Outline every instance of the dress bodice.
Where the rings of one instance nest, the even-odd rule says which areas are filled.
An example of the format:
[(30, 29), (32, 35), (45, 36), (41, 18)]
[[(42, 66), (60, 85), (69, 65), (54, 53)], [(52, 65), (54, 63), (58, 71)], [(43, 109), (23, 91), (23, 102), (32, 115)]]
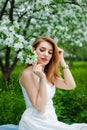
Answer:
[(26, 107), (27, 108), (32, 106), (32, 104), (27, 93), (25, 88), (21, 85), (22, 90), (25, 101)]

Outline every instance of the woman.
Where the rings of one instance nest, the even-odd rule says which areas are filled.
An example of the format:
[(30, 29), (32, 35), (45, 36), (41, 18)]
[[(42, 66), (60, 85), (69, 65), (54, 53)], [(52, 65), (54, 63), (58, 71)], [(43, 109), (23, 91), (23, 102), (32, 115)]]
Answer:
[[(67, 64), (66, 63), (63, 57), (63, 50), (57, 47), (57, 45), (54, 40), (48, 37), (40, 37), (34, 42), (33, 47), (33, 51), (35, 51), (37, 55), (37, 61), (35, 64), (27, 65), (25, 69), (23, 71), (20, 77), (20, 84), (22, 89), (26, 104), (26, 109), (22, 116), (20, 121), (19, 124), (19, 128), (16, 127), (16, 129), (21, 130), (87, 130), (87, 124), (84, 123), (80, 124), (75, 124), (69, 125), (61, 122), (57, 120), (57, 118), (53, 104), (52, 99), (55, 93), (55, 89), (58, 88), (69, 90), (71, 90), (75, 88), (75, 83), (72, 75)], [(58, 66), (60, 65), (62, 68), (64, 76), (64, 80), (60, 75), (60, 72)], [(0, 130), (4, 130), (5, 129), (0, 129)], [(6, 129), (9, 130), (11, 129)]]
[[(70, 90), (75, 88), (75, 83), (69, 68), (65, 62), (63, 56), (63, 50), (57, 47), (57, 45), (54, 40), (48, 37), (40, 37), (34, 42), (33, 46), (33, 50), (36, 52), (37, 56), (37, 63), (36, 63), (33, 65), (29, 65), (25, 68), (20, 77), (20, 82), (25, 99), (26, 105), (27, 108), (23, 114), (21, 119), (19, 123), (19, 130), (63, 130), (87, 130), (87, 124), (78, 124), (68, 125), (57, 120), (57, 119), (53, 105), (52, 99), (54, 95), (55, 91), (55, 88), (59, 88), (63, 89)], [(58, 67), (59, 63), (63, 70), (64, 78), (64, 80), (60, 75), (60, 73)]]

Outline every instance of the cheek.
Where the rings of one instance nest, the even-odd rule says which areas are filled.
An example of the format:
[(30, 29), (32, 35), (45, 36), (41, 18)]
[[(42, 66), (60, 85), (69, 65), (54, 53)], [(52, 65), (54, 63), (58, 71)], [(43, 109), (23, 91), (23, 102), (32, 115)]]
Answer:
[(40, 56), (41, 55), (39, 51), (37, 51), (37, 56)]
[(52, 53), (50, 56), (50, 60), (52, 57)]
[(50, 56), (49, 57), (49, 62), (52, 58), (52, 55)]
[(42, 55), (41, 54), (38, 50), (37, 53), (36, 51), (37, 55), (38, 61)]

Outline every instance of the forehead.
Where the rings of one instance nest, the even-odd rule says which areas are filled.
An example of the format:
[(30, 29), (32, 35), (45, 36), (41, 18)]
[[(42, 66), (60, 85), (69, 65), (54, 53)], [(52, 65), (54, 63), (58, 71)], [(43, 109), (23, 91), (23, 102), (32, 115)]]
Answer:
[(48, 42), (44, 41), (40, 42), (40, 43), (38, 47), (41, 47), (49, 49), (53, 49), (52, 44)]

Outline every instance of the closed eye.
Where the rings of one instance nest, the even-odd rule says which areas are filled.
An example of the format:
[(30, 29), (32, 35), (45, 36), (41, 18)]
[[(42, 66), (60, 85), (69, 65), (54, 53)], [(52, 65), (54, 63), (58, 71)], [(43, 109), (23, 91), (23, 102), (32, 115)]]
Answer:
[(41, 53), (42, 52), (46, 51), (44, 49), (40, 49)]
[(50, 54), (53, 54), (53, 52), (51, 51), (47, 52)]
[[(46, 48), (40, 48), (40, 49), (41, 52), (45, 52), (46, 50)], [(48, 52), (48, 54), (53, 54), (53, 52), (51, 48)]]

